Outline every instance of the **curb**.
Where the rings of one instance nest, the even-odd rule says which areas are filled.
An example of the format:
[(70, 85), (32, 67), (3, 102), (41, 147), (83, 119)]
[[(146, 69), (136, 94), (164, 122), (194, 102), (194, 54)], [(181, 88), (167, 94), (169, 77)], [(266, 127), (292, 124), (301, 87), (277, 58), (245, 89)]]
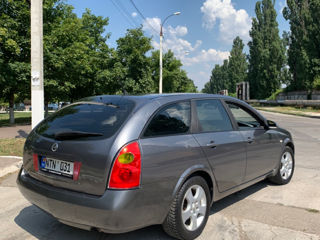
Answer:
[(16, 156), (0, 156), (0, 158), (9, 158), (18, 159), (22, 160), (22, 157)]
[(21, 168), (22, 164), (22, 157), (14, 156), (0, 156), (0, 158), (7, 158), (20, 159), (20, 161), (13, 164), (9, 166), (2, 169), (0, 169), (0, 178), (1, 178), (9, 174), (13, 173), (17, 171)]
[(320, 116), (312, 115), (301, 115), (293, 113), (288, 112), (284, 113), (285, 112), (276, 111), (265, 109), (259, 109), (259, 107), (255, 108), (259, 111), (262, 111), (270, 113), (275, 113), (279, 114), (292, 116), (305, 118), (320, 119)]

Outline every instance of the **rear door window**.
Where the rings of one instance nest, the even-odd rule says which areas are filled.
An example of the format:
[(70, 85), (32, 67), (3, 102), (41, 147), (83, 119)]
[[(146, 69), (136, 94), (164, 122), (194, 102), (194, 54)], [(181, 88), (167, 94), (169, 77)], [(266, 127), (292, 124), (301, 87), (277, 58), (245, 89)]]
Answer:
[[(92, 133), (92, 137), (94, 135), (106, 138), (112, 136), (120, 127), (130, 114), (134, 106), (133, 101), (126, 100), (116, 105), (103, 103), (87, 102), (70, 105), (54, 113), (39, 124), (40, 125), (36, 128), (36, 132), (41, 135), (50, 138), (55, 138), (56, 135), (60, 133)], [(90, 138), (90, 135), (86, 136)]]
[(232, 124), (227, 113), (222, 104), (219, 100), (213, 99), (208, 99), (204, 100), (197, 100), (196, 103), (196, 108), (197, 116), (199, 124), (198, 123), (199, 128), (199, 132), (213, 132), (228, 131), (232, 131), (233, 129)]
[(190, 129), (191, 115), (191, 111), (190, 102), (178, 102), (180, 103), (175, 103), (165, 107), (161, 110), (153, 117), (145, 131), (144, 135), (145, 137), (158, 136), (168, 135), (179, 134), (187, 133)]

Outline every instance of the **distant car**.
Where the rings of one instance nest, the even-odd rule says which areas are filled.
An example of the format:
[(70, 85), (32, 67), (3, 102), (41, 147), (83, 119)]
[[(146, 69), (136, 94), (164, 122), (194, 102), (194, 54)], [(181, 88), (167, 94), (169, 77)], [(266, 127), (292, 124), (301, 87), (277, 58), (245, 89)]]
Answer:
[(49, 104), (48, 105), (48, 110), (54, 110), (55, 111), (59, 109), (57, 108), (59, 108), (57, 103), (51, 103)]
[(22, 103), (18, 103), (20, 104), (15, 104), (14, 106), (14, 110), (17, 111), (25, 111), (25, 109), (26, 109), (24, 104)]
[(60, 102), (59, 105), (59, 109), (64, 107), (70, 104), (70, 102)]
[(29, 201), (53, 216), (63, 223), (88, 230), (92, 229), (112, 233), (122, 233), (160, 223), (168, 234), (179, 239), (193, 239), (200, 235), (206, 224), (212, 203), (226, 196), (267, 178), (277, 184), (285, 184), (289, 182), (294, 172), (294, 144), (289, 132), (278, 127), (274, 122), (267, 120), (248, 104), (233, 98), (219, 95), (199, 94), (173, 94), (169, 95), (124, 96), (100, 96), (87, 98), (72, 104), (54, 113), (44, 120), (31, 132), (26, 141), (24, 149), (23, 164), (17, 180), (20, 191)]

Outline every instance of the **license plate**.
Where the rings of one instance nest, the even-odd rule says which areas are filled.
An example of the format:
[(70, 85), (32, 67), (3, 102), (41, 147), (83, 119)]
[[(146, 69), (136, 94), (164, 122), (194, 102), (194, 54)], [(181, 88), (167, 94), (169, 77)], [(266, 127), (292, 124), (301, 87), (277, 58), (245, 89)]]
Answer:
[(73, 175), (74, 164), (73, 162), (69, 162), (56, 159), (48, 158), (44, 156), (42, 156), (40, 160), (40, 166), (41, 170), (46, 171), (60, 175), (62, 175), (72, 177)]

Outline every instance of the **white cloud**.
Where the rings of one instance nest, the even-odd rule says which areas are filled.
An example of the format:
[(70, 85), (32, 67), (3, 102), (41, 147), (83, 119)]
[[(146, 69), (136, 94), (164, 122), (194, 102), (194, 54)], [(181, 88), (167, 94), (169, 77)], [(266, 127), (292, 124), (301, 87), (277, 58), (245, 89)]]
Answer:
[(136, 12), (132, 12), (131, 16), (135, 18), (137, 15), (137, 13)]
[(174, 28), (171, 26), (168, 27), (168, 29), (171, 35), (174, 35), (181, 36), (181, 37), (186, 35), (188, 32), (188, 31), (187, 27), (183, 26), (179, 26), (179, 25), (175, 28)]
[(279, 3), (279, 14), (282, 15), (283, 10), (287, 5), (287, 4), (286, 0), (282, 0), (284, 1), (279, 1), (278, 5)]
[(203, 4), (201, 8), (201, 12), (203, 13), (203, 26), (208, 29), (212, 29), (215, 25), (218, 20), (219, 22), (219, 29), (220, 37), (222, 41), (226, 41), (227, 43), (231, 43), (236, 36), (240, 36), (244, 41), (249, 41), (249, 31), (251, 27), (251, 19), (248, 14), (244, 9), (236, 10), (232, 4), (230, 0), (206, 0)]
[[(193, 45), (188, 41), (183, 38), (181, 38), (188, 34), (188, 30), (186, 26), (179, 26), (173, 27), (170, 25), (167, 27), (163, 27), (163, 33), (164, 37), (163, 44), (163, 49), (166, 53), (170, 48), (174, 53), (177, 58), (182, 60), (188, 52), (192, 52), (199, 48), (202, 43), (202, 40), (197, 40), (195, 44)], [(158, 18), (147, 18), (143, 23), (143, 30), (155, 36), (154, 37), (152, 43), (155, 49), (159, 49), (159, 37), (161, 20)]]
[(207, 50), (203, 50), (195, 56), (194, 57), (186, 58), (183, 59), (186, 66), (190, 66), (191, 65), (201, 63), (207, 63), (212, 64), (212, 66), (216, 63), (220, 63), (224, 60), (228, 58), (230, 53), (227, 51), (221, 51), (213, 49), (209, 49)]
[[(176, 58), (180, 59), (188, 73), (188, 76), (193, 79), (196, 85), (200, 91), (203, 87), (205, 82), (209, 81), (211, 70), (215, 64), (220, 64), (229, 57), (229, 51), (222, 51), (211, 48), (209, 49), (201, 49), (202, 41), (198, 39), (194, 44), (185, 39), (185, 38), (188, 33), (188, 28), (185, 26), (179, 26), (173, 27), (169, 25), (169, 26), (163, 28), (164, 37), (163, 42), (163, 48), (164, 52), (168, 51), (169, 49), (173, 51)], [(150, 34), (154, 36), (152, 40), (152, 44), (155, 49), (159, 49), (159, 36), (161, 20), (158, 18), (147, 18), (143, 23), (143, 30)]]
[(160, 34), (160, 30), (161, 22), (160, 18), (155, 17), (153, 18), (146, 18), (143, 23), (143, 30), (148, 32), (153, 35), (157, 33), (158, 36)]

